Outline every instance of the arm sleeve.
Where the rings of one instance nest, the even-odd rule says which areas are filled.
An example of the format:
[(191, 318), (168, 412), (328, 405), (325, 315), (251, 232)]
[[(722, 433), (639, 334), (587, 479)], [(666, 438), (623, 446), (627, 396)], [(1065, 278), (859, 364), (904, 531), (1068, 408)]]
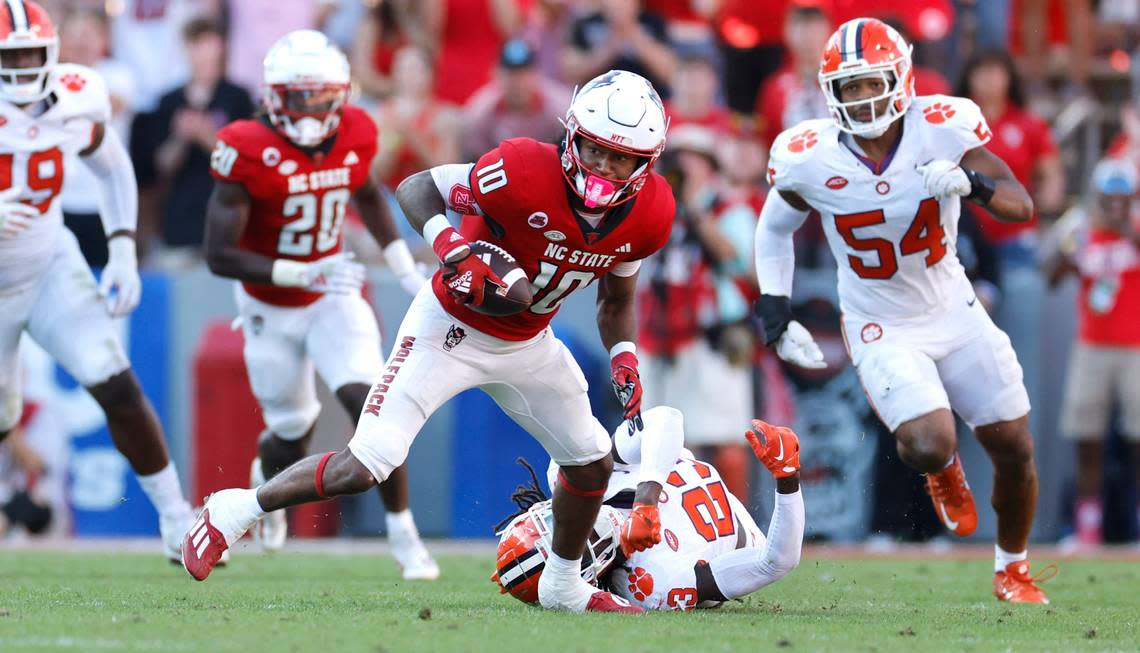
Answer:
[(631, 277), (639, 271), (641, 264), (641, 259), (632, 261), (628, 261), (616, 264), (613, 268), (610, 269), (609, 273), (619, 277)]
[(793, 234), (802, 224), (809, 213), (792, 207), (774, 188), (768, 195), (756, 226), (754, 255), (758, 281), (762, 294), (791, 297), (794, 268), (794, 251)]
[(797, 566), (800, 560), (805, 520), (805, 512), (801, 491), (790, 494), (775, 493), (775, 505), (764, 547), (738, 549), (715, 557), (709, 564), (714, 580), (725, 598), (736, 599), (757, 591), (781, 579)]
[(444, 200), (447, 207), (447, 217), (453, 221), (464, 215), (482, 215), (470, 186), (470, 176), (474, 166), (473, 162), (464, 164), (446, 164), (431, 168), (430, 172), (440, 195)]
[(137, 183), (129, 154), (114, 129), (107, 127), (104, 131), (102, 141), (97, 149), (89, 155), (80, 157), (100, 182), (100, 213), (105, 233), (109, 235), (117, 231), (125, 230), (134, 231), (137, 225), (138, 199)]
[(639, 483), (651, 481), (664, 485), (666, 477), (674, 468), (684, 446), (683, 417), (680, 411), (671, 407), (659, 406), (643, 412), (644, 429), (630, 433), (624, 421), (614, 434), (615, 448), (620, 458), (628, 464), (640, 466), (637, 481)]

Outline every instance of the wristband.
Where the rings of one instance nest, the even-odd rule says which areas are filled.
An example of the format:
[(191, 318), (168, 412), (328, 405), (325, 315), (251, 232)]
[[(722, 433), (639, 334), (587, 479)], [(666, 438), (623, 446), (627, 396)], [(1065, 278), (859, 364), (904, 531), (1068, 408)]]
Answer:
[(984, 206), (988, 205), (992, 198), (996, 189), (996, 182), (991, 178), (983, 174), (965, 167), (961, 167), (969, 180), (972, 188), (966, 198), (973, 201), (978, 204)]
[(790, 298), (785, 296), (762, 294), (755, 304), (755, 313), (759, 317), (764, 334), (765, 345), (770, 346), (777, 341), (786, 330), (792, 318)]
[(614, 345), (609, 351), (609, 355), (611, 360), (620, 354), (627, 352), (633, 354), (636, 358), (636, 344), (630, 341), (623, 341)]
[(431, 245), (441, 262), (453, 262), (464, 258), (470, 251), (468, 241), (458, 232), (442, 214), (437, 214), (425, 223), (423, 230), (423, 236)]
[(415, 261), (406, 243), (403, 239), (396, 239), (382, 249), (385, 260), (390, 268), (397, 277), (403, 277), (416, 271)]
[(307, 287), (310, 283), (310, 265), (303, 262), (284, 259), (276, 259), (272, 265), (271, 280), (273, 285), (285, 287)]

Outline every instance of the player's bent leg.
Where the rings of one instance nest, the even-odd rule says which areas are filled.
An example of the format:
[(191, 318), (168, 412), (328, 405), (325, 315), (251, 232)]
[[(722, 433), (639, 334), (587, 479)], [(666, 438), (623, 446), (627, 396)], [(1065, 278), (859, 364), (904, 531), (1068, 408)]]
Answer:
[[(256, 489), (288, 467), (304, 457), (315, 425), (311, 425), (297, 438), (286, 438), (268, 429), (262, 432), (258, 440), (258, 457), (252, 460), (250, 474), (250, 487)], [(253, 530), (254, 539), (263, 550), (270, 553), (280, 551), (285, 545), (288, 534), (287, 514), (282, 509), (268, 513), (258, 522)]]
[(953, 414), (948, 409), (940, 409), (900, 425), (895, 434), (900, 458), (913, 468), (926, 474), (926, 490), (931, 497), (936, 515), (947, 529), (958, 536), (968, 536), (976, 530), (978, 519), (976, 505), (959, 458), (956, 452), (957, 444)]

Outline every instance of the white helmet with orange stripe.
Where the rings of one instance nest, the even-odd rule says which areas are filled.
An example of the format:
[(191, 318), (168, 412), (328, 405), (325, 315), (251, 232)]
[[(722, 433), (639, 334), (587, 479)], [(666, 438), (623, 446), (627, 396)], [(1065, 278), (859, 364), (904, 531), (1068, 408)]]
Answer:
[(30, 104), (49, 95), (48, 77), (58, 60), (59, 40), (48, 12), (34, 2), (23, 0), (0, 0), (4, 7), (0, 9), (0, 99), (17, 104)]
[[(857, 18), (844, 23), (830, 37), (822, 56), (818, 78), (832, 116), (841, 130), (867, 138), (875, 138), (882, 135), (893, 122), (906, 113), (915, 95), (911, 53), (912, 49), (895, 29), (875, 18)], [(882, 79), (884, 91), (880, 96), (848, 102), (842, 101), (840, 90), (844, 81), (866, 77)], [(869, 121), (856, 119), (855, 112), (865, 107), (871, 108)]]

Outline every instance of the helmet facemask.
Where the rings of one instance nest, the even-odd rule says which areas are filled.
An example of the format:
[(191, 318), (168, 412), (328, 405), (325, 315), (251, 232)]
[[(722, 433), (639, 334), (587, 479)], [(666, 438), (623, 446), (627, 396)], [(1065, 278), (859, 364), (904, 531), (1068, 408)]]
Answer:
[[(563, 146), (562, 163), (564, 175), (574, 191), (583, 201), (587, 209), (605, 210), (621, 204), (631, 199), (640, 191), (649, 175), (653, 164), (660, 155), (660, 151), (648, 153), (625, 148), (606, 141), (582, 129), (572, 115), (563, 124), (566, 129), (566, 139)], [(582, 161), (579, 145), (579, 138), (590, 141), (604, 148), (637, 157), (641, 162), (627, 178), (610, 177), (593, 171)]]
[[(881, 137), (893, 122), (906, 113), (914, 96), (913, 79), (909, 58), (901, 58), (893, 61), (875, 65), (864, 66), (853, 70), (842, 70), (832, 73), (820, 73), (819, 82), (824, 92), (830, 113), (841, 130), (854, 135), (870, 139)], [(875, 96), (847, 102), (842, 101), (841, 89), (843, 84), (854, 79), (877, 78), (883, 80), (884, 92)], [(869, 104), (871, 108), (871, 119), (864, 121), (856, 119), (854, 112)], [(880, 114), (878, 107), (885, 100), (885, 110)]]
[(307, 84), (292, 83), (270, 85), (265, 92), (265, 104), (270, 122), (291, 141), (302, 147), (315, 147), (327, 139), (339, 126), (341, 110), (348, 98), (349, 88), (348, 84), (325, 83)]
[[(0, 44), (0, 99), (19, 104), (29, 104), (47, 96), (49, 92), (47, 79), (58, 59), (58, 38), (29, 38), (25, 42), (13, 36)], [(18, 57), (24, 59), (28, 51), (39, 50), (41, 54), (38, 65), (28, 66), (24, 61), (12, 61)]]

